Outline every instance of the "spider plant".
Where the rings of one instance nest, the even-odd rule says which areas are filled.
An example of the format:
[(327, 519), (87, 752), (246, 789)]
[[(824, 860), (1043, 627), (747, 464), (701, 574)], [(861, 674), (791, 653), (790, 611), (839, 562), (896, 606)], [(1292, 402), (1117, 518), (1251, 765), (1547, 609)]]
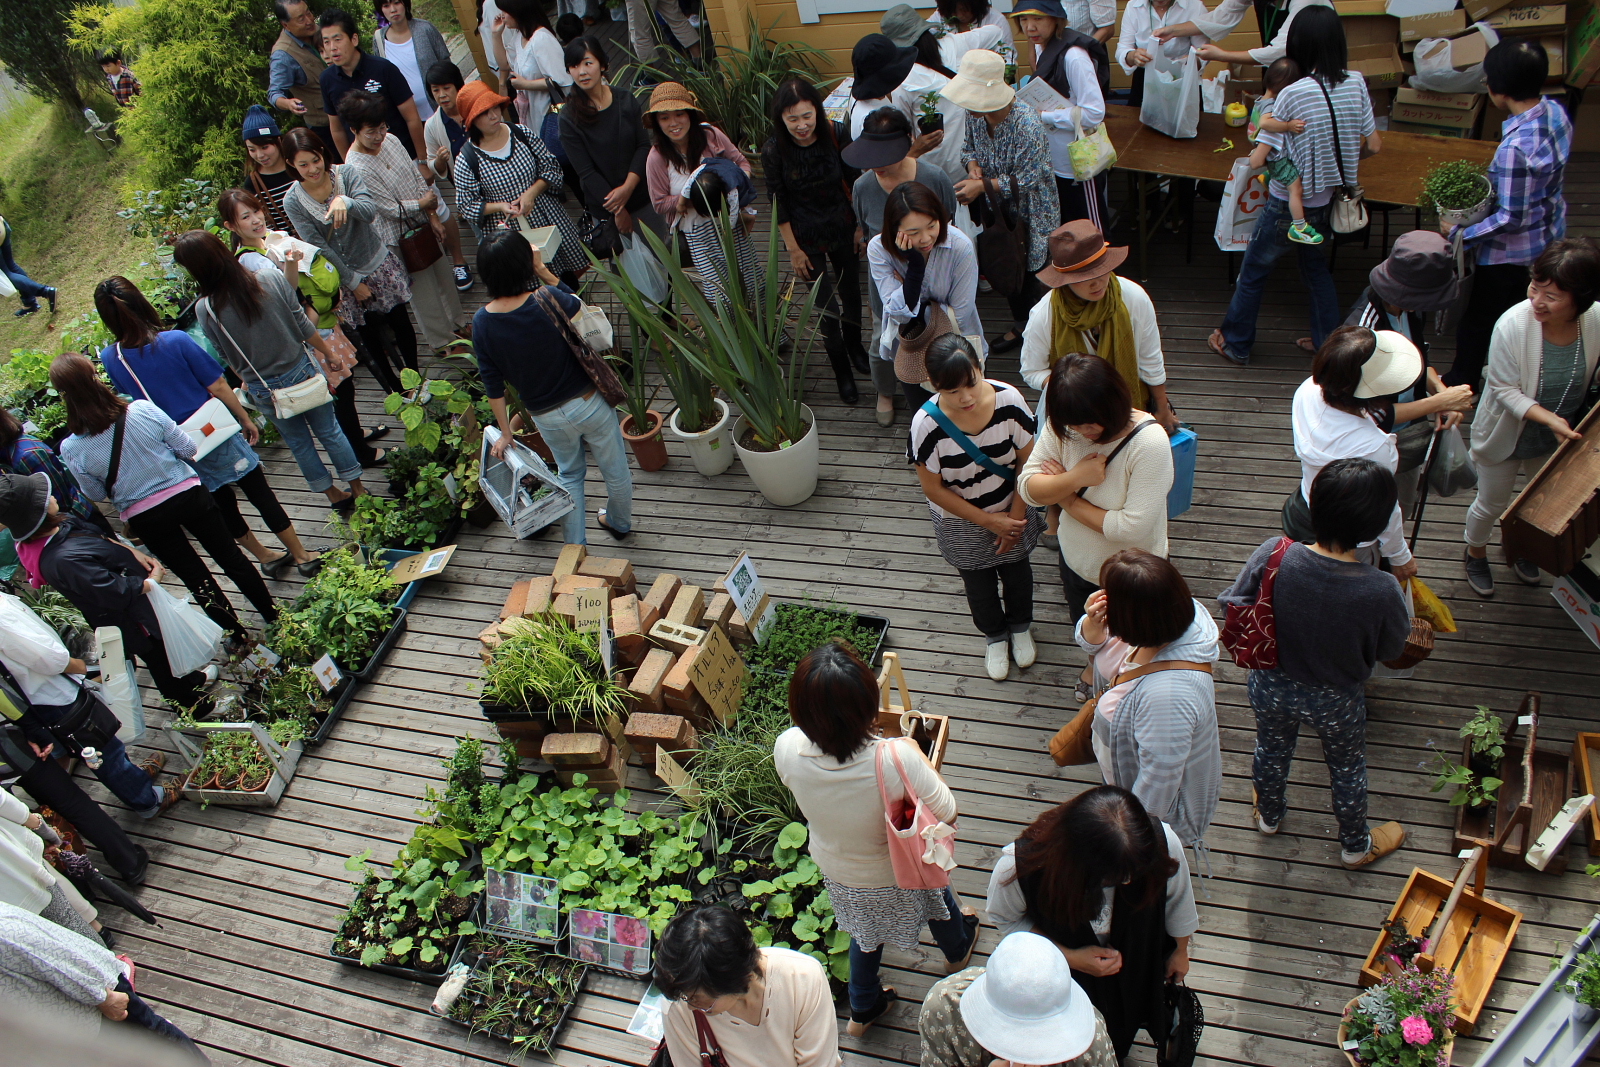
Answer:
[(772, 706), (752, 708), (747, 704), (737, 719), (729, 726), (704, 734), (700, 751), (696, 753), (693, 772), (700, 796), (696, 805), (709, 814), (725, 813), (734, 816), (740, 827), (734, 838), (742, 844), (774, 838), (788, 823), (805, 821), (791, 790), (778, 777), (772, 751), (778, 736), (792, 724), (786, 707)]

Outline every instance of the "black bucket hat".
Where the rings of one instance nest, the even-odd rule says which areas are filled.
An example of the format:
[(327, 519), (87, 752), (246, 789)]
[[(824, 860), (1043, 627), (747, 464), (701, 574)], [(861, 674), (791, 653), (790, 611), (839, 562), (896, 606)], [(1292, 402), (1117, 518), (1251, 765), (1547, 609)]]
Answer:
[(881, 33), (867, 35), (859, 40), (852, 51), (852, 67), (854, 79), (850, 94), (857, 100), (884, 98), (904, 81), (917, 61), (917, 50), (913, 47), (899, 47), (887, 36)]

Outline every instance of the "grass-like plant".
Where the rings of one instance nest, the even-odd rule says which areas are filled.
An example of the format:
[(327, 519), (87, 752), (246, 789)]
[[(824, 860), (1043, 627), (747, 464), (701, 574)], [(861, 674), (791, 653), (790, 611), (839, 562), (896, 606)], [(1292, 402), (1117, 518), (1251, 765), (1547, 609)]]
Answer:
[(604, 675), (595, 635), (578, 632), (560, 616), (547, 615), (540, 618), (522, 620), (492, 653), (482, 673), (481, 699), (486, 703), (525, 707), (547, 704), (551, 712), (582, 722), (597, 723), (626, 709), (626, 691), (614, 680)]

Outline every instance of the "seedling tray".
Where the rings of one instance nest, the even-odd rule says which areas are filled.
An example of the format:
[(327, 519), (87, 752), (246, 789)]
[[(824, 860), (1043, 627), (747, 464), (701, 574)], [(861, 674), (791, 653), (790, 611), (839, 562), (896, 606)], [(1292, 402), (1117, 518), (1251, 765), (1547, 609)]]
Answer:
[[(252, 807), (271, 807), (279, 802), (295, 772), (303, 747), (299, 740), (280, 747), (260, 723), (208, 723), (182, 730), (169, 728), (167, 732), (181, 758), (185, 761), (187, 773), (183, 776), (181, 790), (184, 798), (206, 804)], [(207, 736), (219, 732), (252, 732), (257, 742), (267, 754), (273, 766), (273, 773), (265, 788), (252, 791), (225, 789), (205, 789), (190, 784), (191, 773), (203, 760), (204, 745), (195, 743), (189, 735)]]
[[(451, 964), (458, 958), (463, 946), (473, 935), (464, 935), (457, 937), (445, 959), (445, 965), (438, 974), (411, 968), (381, 964), (362, 964), (358, 957), (345, 956), (333, 951), (331, 946), (326, 956), (344, 965), (379, 972), (429, 985), (440, 985), (444, 980)], [(473, 905), (467, 915), (467, 919), (481, 926), (481, 916), (483, 908), (483, 893), (475, 894)]]
[(408, 624), (408, 610), (402, 606), (396, 606), (393, 620), (389, 628), (372, 652), (363, 666), (353, 671), (346, 671), (363, 681), (370, 680), (406, 629)]
[(876, 639), (869, 648), (858, 648), (857, 652), (866, 663), (870, 666), (876, 663), (878, 655), (886, 641), (887, 632), (891, 622), (885, 617), (850, 612), (801, 601), (777, 601), (776, 606), (786, 605), (810, 609), (820, 613), (838, 616), (842, 619), (848, 619), (853, 615), (858, 624), (876, 632)]
[(355, 675), (346, 675), (330, 695), (334, 696), (334, 703), (314, 734), (303, 742), (307, 748), (319, 746), (327, 739), (360, 688), (366, 683)]
[[(573, 991), (561, 1006), (558, 1016), (541, 1040), (529, 1041), (518, 1047), (548, 1055), (555, 1046), (585, 985), (589, 969), (586, 965), (568, 958), (547, 953), (540, 956), (541, 966), (575, 968), (570, 972)], [(484, 999), (476, 992), (483, 973), (479, 968), (479, 957), (469, 951), (459, 951), (454, 960), (468, 962), (472, 968), (467, 984), (444, 1018), (472, 1033), (483, 1033), (509, 1043), (515, 1043), (519, 1036), (498, 1026), (484, 1027), (458, 1019), (455, 1014), (456, 1006), (465, 1003), (469, 1005), (483, 1005)], [(462, 939), (463, 946), (472, 939)]]

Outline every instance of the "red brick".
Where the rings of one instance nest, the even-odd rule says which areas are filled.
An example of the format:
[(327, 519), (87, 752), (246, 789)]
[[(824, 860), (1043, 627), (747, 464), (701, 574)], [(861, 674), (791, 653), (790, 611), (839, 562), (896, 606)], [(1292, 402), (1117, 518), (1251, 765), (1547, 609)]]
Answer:
[(679, 590), (665, 614), (666, 621), (694, 627), (698, 627), (705, 612), (706, 600), (703, 589), (696, 586), (683, 586)]
[(522, 612), (523, 617), (531, 618), (549, 611), (554, 597), (554, 579), (546, 575), (532, 579), (528, 590), (526, 603)]
[(690, 669), (704, 647), (697, 645), (685, 651), (679, 658), (667, 675), (664, 682), (663, 700), (670, 702), (675, 700), (679, 703), (686, 704), (691, 702), (697, 694), (690, 677)]
[(603, 764), (586, 768), (570, 767), (557, 768), (557, 778), (563, 786), (574, 785), (573, 778), (575, 774), (584, 774), (587, 779), (585, 785), (603, 793), (616, 793), (625, 783), (627, 766), (620, 749), (611, 745), (609, 756)]
[(648, 604), (660, 615), (664, 616), (683, 583), (678, 576), (668, 573), (661, 573), (657, 578), (642, 601)]
[(635, 594), (637, 590), (632, 563), (622, 558), (588, 556), (579, 566), (577, 574), (602, 578), (619, 594)]
[(576, 611), (576, 603), (575, 596), (570, 593), (556, 595), (552, 602), (551, 612), (560, 617), (570, 624), (574, 622)]
[(727, 630), (735, 608), (734, 603), (728, 593), (717, 593), (711, 597), (704, 616), (700, 624), (700, 628), (709, 630), (714, 623), (722, 625)]
[(753, 639), (746, 621), (736, 608), (730, 615), (727, 627), (728, 635), (736, 644), (745, 645), (753, 644)]
[(531, 583), (531, 578), (515, 582), (509, 592), (499, 615), (501, 620), (522, 615)]
[(598, 733), (552, 733), (545, 738), (541, 750), (541, 756), (547, 762), (557, 767), (580, 767), (604, 764), (610, 757), (612, 745), (608, 738)]
[(584, 545), (572, 544), (565, 544), (552, 570), (552, 576), (558, 581), (562, 578), (574, 574), (581, 563), (587, 557), (587, 550)]
[(625, 729), (626, 738), (647, 766), (654, 766), (656, 746), (664, 746), (671, 753), (686, 747), (685, 739), (693, 734), (693, 727), (681, 716), (665, 714), (637, 712), (629, 717)]
[(554, 581), (554, 594), (558, 596), (565, 594), (571, 594), (585, 588), (604, 589), (608, 588), (608, 584), (604, 579), (580, 574), (574, 574)]
[(658, 712), (662, 709), (661, 699), (665, 677), (672, 667), (674, 660), (672, 654), (661, 649), (652, 649), (645, 657), (629, 684), (629, 690), (637, 703), (637, 711)]

